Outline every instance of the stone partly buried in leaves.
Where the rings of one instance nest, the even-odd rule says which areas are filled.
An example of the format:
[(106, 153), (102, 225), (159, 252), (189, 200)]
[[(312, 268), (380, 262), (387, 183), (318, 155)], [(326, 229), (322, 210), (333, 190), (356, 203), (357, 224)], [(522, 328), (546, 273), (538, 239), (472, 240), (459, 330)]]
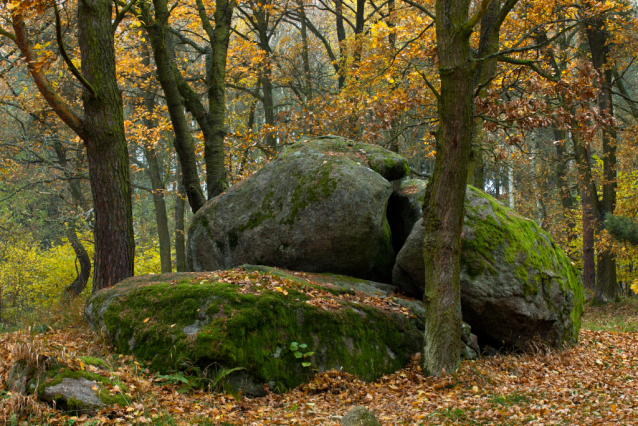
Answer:
[(382, 282), (390, 282), (395, 255), (386, 210), (393, 186), (389, 181), (402, 178), (409, 173), (409, 166), (403, 157), (374, 145), (355, 143), (339, 137), (326, 137), (294, 144), (252, 176), (209, 202), (197, 212), (188, 231), (187, 258), (189, 271), (208, 271), (226, 269), (248, 263), (275, 266), (293, 270), (313, 272), (329, 272)]
[[(466, 197), (466, 212), (462, 234), (462, 250), (460, 280), (463, 319), (472, 326), (472, 330), (482, 343), (498, 347), (503, 346), (524, 349), (529, 345), (538, 342), (557, 347), (570, 344), (577, 341), (583, 307), (583, 288), (575, 267), (549, 234), (539, 228), (533, 221), (523, 218), (484, 193), (472, 187), (468, 187)], [(424, 227), (421, 219), (414, 227), (404, 246), (398, 254), (393, 272), (393, 283), (412, 296), (422, 298), (424, 291), (424, 268), (423, 253)]]
[(377, 419), (375, 415), (362, 406), (356, 406), (349, 411), (344, 415), (340, 421), (340, 426), (381, 426)]
[[(368, 382), (405, 367), (413, 355), (421, 350), (425, 311), (422, 302), (392, 297), (393, 286), (330, 274), (312, 274), (304, 278), (275, 268), (246, 266), (242, 269), (221, 272), (219, 276), (209, 273), (189, 273), (156, 275), (131, 278), (91, 296), (86, 305), (85, 316), (92, 326), (103, 331), (118, 352), (134, 354), (139, 361), (149, 361), (152, 370), (164, 372), (179, 368), (189, 363), (218, 373), (241, 367), (226, 377), (229, 385), (236, 390), (251, 395), (263, 395), (265, 383), (272, 391), (283, 391), (307, 381), (315, 372), (333, 369), (346, 371)], [(396, 308), (383, 308), (387, 302)], [(229, 273), (236, 278), (226, 279)]]
[[(93, 415), (106, 406), (115, 404), (126, 405), (128, 401), (122, 394), (126, 389), (121, 383), (108, 377), (107, 364), (99, 359), (88, 357), (80, 357), (79, 361), (83, 363), (83, 368), (91, 368), (96, 372), (91, 372), (50, 359), (44, 362), (38, 368), (34, 368), (23, 360), (17, 360), (9, 372), (7, 380), (7, 388), (11, 391), (26, 395), (36, 394), (39, 399), (71, 414), (86, 414)], [(118, 390), (113, 392), (116, 385)]]

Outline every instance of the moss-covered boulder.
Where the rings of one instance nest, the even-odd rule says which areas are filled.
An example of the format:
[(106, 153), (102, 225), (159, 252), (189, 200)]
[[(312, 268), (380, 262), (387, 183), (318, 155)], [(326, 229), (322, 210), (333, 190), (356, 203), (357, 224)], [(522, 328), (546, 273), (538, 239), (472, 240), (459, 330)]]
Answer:
[(355, 143), (339, 137), (327, 137), (293, 144), (273, 161), (249, 178), (209, 202), (196, 213), (188, 232), (187, 255), (188, 268), (194, 272), (226, 269), (248, 263), (275, 266), (298, 271), (329, 272), (390, 283), (395, 254), (392, 247), (390, 226), (385, 214), (392, 187), (388, 179), (400, 179), (410, 171), (404, 157), (373, 145)]
[[(117, 351), (135, 355), (138, 361), (148, 361), (152, 370), (164, 372), (178, 369), (186, 362), (200, 366), (227, 370), (243, 368), (227, 376), (228, 383), (235, 389), (251, 395), (263, 394), (265, 384), (272, 390), (283, 391), (307, 380), (317, 371), (340, 369), (370, 381), (405, 367), (413, 354), (420, 351), (423, 338), (423, 324), (413, 311), (392, 299), (385, 290), (363, 281), (337, 276), (295, 273), (246, 267), (208, 273), (183, 273), (136, 277), (123, 281), (114, 287), (99, 291), (87, 301), (85, 316), (94, 327), (103, 330)], [(369, 292), (354, 291), (353, 287), (370, 286)]]
[[(466, 212), (463, 229), (460, 282), (463, 319), (469, 324), (481, 343), (499, 347), (503, 346), (525, 349), (530, 343), (541, 342), (555, 347), (576, 342), (580, 327), (580, 319), (583, 309), (583, 288), (575, 267), (549, 234), (542, 230), (532, 221), (518, 215), (486, 194), (472, 187), (468, 187), (466, 198)], [(397, 258), (393, 273), (393, 281), (407, 293), (416, 297), (422, 297), (424, 289), (424, 271), (423, 250), (424, 230), (422, 220), (415, 224), (413, 230)]]

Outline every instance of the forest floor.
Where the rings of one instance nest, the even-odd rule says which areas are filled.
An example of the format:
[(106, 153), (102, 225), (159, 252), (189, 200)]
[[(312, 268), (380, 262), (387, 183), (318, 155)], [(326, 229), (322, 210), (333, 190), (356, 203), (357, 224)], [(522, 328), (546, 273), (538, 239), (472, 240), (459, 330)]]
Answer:
[[(313, 382), (281, 395), (271, 394), (263, 398), (251, 399), (193, 389), (183, 394), (184, 383), (176, 384), (147, 372), (132, 358), (112, 355), (100, 337), (91, 331), (83, 320), (79, 306), (70, 314), (57, 318), (53, 330), (37, 333), (35, 329), (0, 333), (0, 424), (17, 425), (226, 425), (338, 425), (340, 417), (355, 405), (362, 405), (373, 411), (382, 425), (638, 425), (638, 301), (630, 300), (600, 308), (587, 307), (579, 344), (565, 351), (539, 349), (536, 354), (489, 357), (465, 362), (457, 374), (439, 378), (424, 377), (416, 363), (403, 370), (372, 383), (364, 383), (345, 373), (331, 372), (316, 375)], [(4, 382), (20, 344), (29, 346), (42, 354), (58, 357), (71, 365), (79, 365), (76, 357), (84, 355), (101, 357), (109, 362), (112, 368), (107, 374), (116, 376), (127, 386), (129, 405), (106, 408), (95, 417), (71, 417), (33, 400), (13, 395), (4, 388)]]

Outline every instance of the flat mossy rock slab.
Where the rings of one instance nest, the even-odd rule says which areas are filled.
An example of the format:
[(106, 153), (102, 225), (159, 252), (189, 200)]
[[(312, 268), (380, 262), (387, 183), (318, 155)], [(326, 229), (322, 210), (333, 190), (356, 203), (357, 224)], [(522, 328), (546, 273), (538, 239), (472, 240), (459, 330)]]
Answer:
[(390, 226), (386, 217), (386, 210), (393, 186), (387, 179), (402, 179), (410, 170), (404, 157), (373, 145), (360, 144), (338, 137), (328, 137), (298, 143), (289, 147), (273, 161), (249, 178), (235, 185), (223, 194), (206, 203), (196, 214), (188, 231), (187, 254), (188, 269), (194, 272), (224, 270), (244, 264), (260, 264), (301, 271), (336, 273), (381, 282), (390, 283), (395, 254), (392, 246)]
[[(165, 372), (177, 369), (187, 361), (203, 368), (213, 366), (222, 369), (244, 368), (229, 375), (228, 382), (236, 390), (251, 395), (264, 394), (264, 385), (275, 391), (284, 391), (309, 380), (316, 371), (343, 370), (370, 381), (405, 367), (413, 354), (420, 351), (424, 335), (415, 314), (389, 298), (373, 296), (347, 288), (346, 279), (337, 279), (341, 284), (330, 284), (325, 276), (323, 282), (287, 271), (262, 272), (258, 266), (206, 273), (180, 273), (134, 277), (95, 294), (87, 301), (84, 314), (92, 326), (105, 332), (116, 351), (134, 355), (140, 361), (148, 361), (154, 371)], [(297, 350), (290, 349), (293, 343), (306, 346)], [(362, 281), (353, 286), (369, 285)]]
[[(473, 187), (468, 187), (466, 197), (466, 212), (462, 235), (462, 248), (460, 282), (463, 320), (469, 323), (482, 344), (526, 349), (530, 345), (538, 342), (558, 347), (575, 343), (578, 338), (584, 301), (582, 284), (573, 264), (548, 233), (539, 228), (534, 222), (518, 215), (485, 193)], [(397, 258), (393, 273), (393, 283), (414, 297), (422, 297), (424, 290), (424, 271), (423, 250), (424, 230), (422, 219), (414, 225), (413, 230)]]

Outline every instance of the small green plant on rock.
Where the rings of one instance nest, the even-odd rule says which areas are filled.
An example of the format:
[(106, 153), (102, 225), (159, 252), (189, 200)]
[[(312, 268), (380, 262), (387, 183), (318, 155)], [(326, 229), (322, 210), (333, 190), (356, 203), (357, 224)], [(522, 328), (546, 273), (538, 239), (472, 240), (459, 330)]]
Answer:
[[(295, 358), (303, 360), (308, 358), (315, 354), (312, 352), (308, 352), (304, 353), (301, 351), (307, 349), (307, 344), (303, 343), (300, 344), (296, 342), (292, 342), (290, 345), (290, 349), (295, 357)], [(311, 367), (311, 362), (306, 361), (302, 361), (302, 367)]]

